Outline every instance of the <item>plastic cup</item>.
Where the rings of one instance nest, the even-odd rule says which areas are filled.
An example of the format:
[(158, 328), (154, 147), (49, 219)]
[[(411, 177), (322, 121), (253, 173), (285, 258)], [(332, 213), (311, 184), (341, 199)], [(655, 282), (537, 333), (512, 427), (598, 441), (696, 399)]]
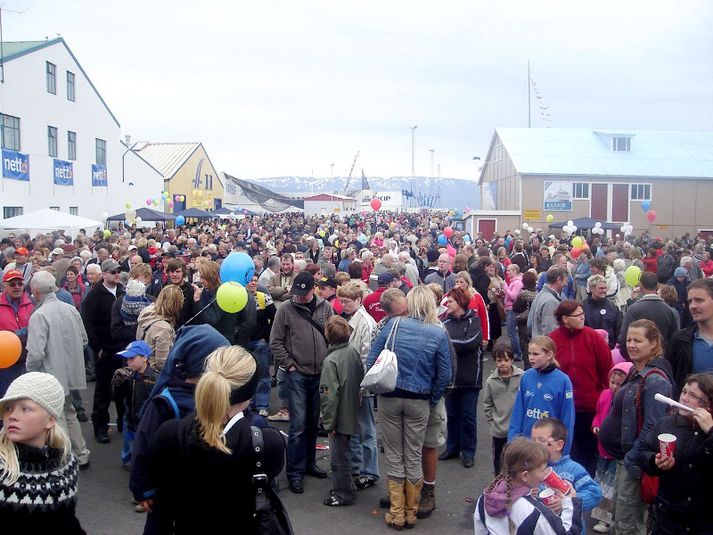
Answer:
[(674, 454), (676, 446), (676, 441), (677, 439), (675, 435), (667, 433), (663, 433), (658, 435), (658, 437), (661, 455), (666, 458), (667, 458)]
[(556, 494), (554, 489), (550, 488), (546, 488), (540, 492), (538, 496), (540, 501), (547, 506), (551, 506), (555, 502), (556, 498)]
[(550, 488), (558, 490), (564, 494), (566, 494), (569, 490), (569, 483), (562, 479), (556, 474), (552, 468), (549, 468), (548, 474), (544, 479), (544, 483)]

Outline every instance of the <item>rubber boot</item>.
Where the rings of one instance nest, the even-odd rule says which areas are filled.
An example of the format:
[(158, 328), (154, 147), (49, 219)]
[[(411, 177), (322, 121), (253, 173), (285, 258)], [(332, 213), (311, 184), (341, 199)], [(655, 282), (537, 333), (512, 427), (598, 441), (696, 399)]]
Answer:
[(387, 509), (391, 508), (390, 507), (390, 495), (382, 496), (379, 500), (379, 504), (380, 508)]
[(419, 507), (417, 514), (417, 518), (420, 519), (428, 518), (436, 507), (435, 492), (435, 485), (424, 483), (421, 492)]
[(405, 483), (405, 527), (409, 529), (413, 528), (415, 524), (419, 507), (419, 503), (421, 496), (421, 492), (423, 485), (423, 480), (421, 479), (415, 484), (408, 480)]
[(405, 504), (404, 483), (392, 480), (388, 480), (388, 486), (390, 498), (390, 510), (385, 515), (385, 521), (388, 526), (400, 531), (403, 530), (405, 521), (405, 515), (404, 510)]

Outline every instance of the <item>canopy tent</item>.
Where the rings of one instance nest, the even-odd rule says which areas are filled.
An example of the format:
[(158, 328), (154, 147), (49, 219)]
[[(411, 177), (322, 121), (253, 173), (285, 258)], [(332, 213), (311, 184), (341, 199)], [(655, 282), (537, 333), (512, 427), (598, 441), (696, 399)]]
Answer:
[[(147, 208), (136, 209), (136, 217), (141, 217), (142, 221), (158, 221), (163, 222), (175, 220), (176, 216), (175, 214), (170, 214)], [(124, 213), (111, 216), (106, 221), (122, 221), (126, 220), (126, 214)]]
[(223, 207), (212, 213), (214, 218), (224, 218), (222, 219), (233, 218), (239, 215), (248, 215), (252, 216), (257, 215), (257, 213), (242, 207), (235, 207), (233, 210)]
[(199, 208), (191, 208), (182, 211), (176, 212), (172, 215), (177, 216), (183, 216), (188, 219), (188, 218), (199, 219), (209, 219), (213, 218), (213, 213), (198, 209)]
[[(575, 226), (577, 226), (578, 230), (588, 230), (594, 228), (598, 220), (588, 217), (581, 217), (576, 219), (572, 220)], [(618, 223), (599, 221), (601, 224), (601, 228), (608, 230), (619, 230), (622, 224)], [(549, 224), (549, 228), (560, 229), (567, 225), (567, 221)]]
[(0, 221), (0, 228), (5, 229), (19, 229), (39, 231), (44, 231), (59, 230), (72, 231), (82, 229), (92, 230), (103, 225), (101, 221), (91, 219), (62, 212), (48, 208), (1, 220)]

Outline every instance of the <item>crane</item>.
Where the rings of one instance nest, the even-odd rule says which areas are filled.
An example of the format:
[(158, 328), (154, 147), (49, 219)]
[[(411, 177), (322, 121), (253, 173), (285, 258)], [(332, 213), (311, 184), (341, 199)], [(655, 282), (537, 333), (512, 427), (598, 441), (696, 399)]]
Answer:
[(351, 178), (357, 161), (360, 155), (360, 151), (358, 150), (354, 157), (346, 182), (344, 190), (345, 195), (347, 193)]

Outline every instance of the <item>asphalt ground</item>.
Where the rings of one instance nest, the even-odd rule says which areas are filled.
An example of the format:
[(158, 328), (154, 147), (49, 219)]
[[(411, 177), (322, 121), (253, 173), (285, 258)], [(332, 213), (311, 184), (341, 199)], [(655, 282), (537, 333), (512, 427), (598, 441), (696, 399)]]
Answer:
[[(111, 444), (97, 444), (94, 438), (91, 423), (83, 423), (82, 428), (90, 452), (90, 469), (80, 472), (77, 514), (83, 527), (88, 534), (142, 534), (146, 515), (135, 512), (128, 486), (129, 474), (121, 467), (120, 456), (122, 437), (113, 425), (110, 429)], [(378, 507), (379, 497), (387, 495), (383, 464), (380, 460), (382, 478), (375, 487), (360, 491), (356, 503), (347, 507), (327, 507), (322, 504), (330, 489), (330, 480), (306, 477), (304, 481), (305, 494), (297, 495), (289, 491), (284, 473), (280, 477), (280, 496), (288, 511), (296, 534), (331, 534), (338, 531), (341, 535), (390, 532), (384, 522), (384, 510)], [(483, 488), (489, 484), (493, 477), (491, 442), (483, 415), (479, 409), (478, 442), (474, 468), (465, 469), (460, 460), (439, 461), (436, 491), (437, 509), (430, 518), (418, 521), (414, 531), (443, 535), (473, 533), (473, 513), (476, 501)], [(317, 449), (317, 462), (324, 470), (329, 470), (329, 450)], [(90, 384), (88, 390), (82, 393), (86, 413), (90, 414), (94, 382)], [(485, 362), (485, 378), (494, 367), (491, 359)], [(289, 423), (276, 423), (276, 427), (287, 433)], [(273, 410), (278, 406), (276, 389), (273, 389)], [(320, 437), (317, 444), (326, 445), (328, 439)], [(197, 515), (207, 512), (196, 510)], [(378, 410), (376, 414), (378, 429)]]

